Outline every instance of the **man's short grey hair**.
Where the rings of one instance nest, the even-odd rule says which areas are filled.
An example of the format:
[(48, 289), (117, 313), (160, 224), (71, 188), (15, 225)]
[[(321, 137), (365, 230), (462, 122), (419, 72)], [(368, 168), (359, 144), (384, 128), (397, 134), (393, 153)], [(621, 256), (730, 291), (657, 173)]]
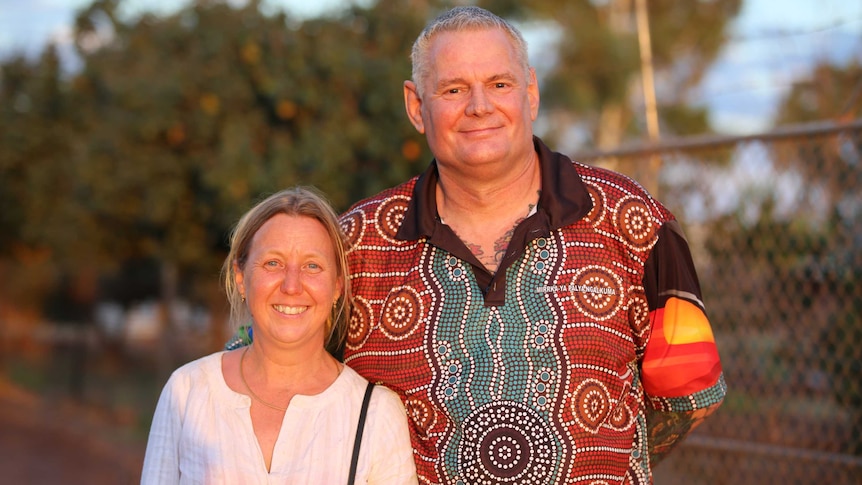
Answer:
[(411, 53), (412, 69), (412, 79), (422, 97), (424, 93), (424, 83), (429, 73), (429, 65), (428, 52), (432, 40), (437, 34), (445, 32), (457, 32), (473, 30), (501, 29), (509, 36), (515, 49), (516, 56), (523, 69), (528, 80), (530, 68), (528, 59), (527, 44), (520, 31), (509, 22), (487, 10), (473, 6), (461, 6), (448, 10), (437, 17), (427, 25), (414, 42)]

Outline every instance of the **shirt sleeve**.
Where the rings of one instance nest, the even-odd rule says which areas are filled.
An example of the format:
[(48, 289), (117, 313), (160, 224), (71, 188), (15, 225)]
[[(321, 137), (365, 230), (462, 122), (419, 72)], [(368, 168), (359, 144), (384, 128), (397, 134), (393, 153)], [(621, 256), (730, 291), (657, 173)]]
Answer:
[(175, 373), (168, 381), (162, 391), (155, 410), (146, 447), (141, 481), (141, 485), (163, 485), (178, 484), (180, 480), (179, 461), (179, 443), (182, 424), (179, 410), (181, 405), (180, 401), (188, 393), (179, 391), (180, 381)]
[(702, 299), (700, 287), (688, 244), (677, 221), (671, 219), (660, 230), (658, 240), (645, 265), (644, 286), (649, 304), (651, 331), (643, 353), (641, 375), (644, 390), (651, 405), (667, 411), (682, 412), (705, 408), (720, 402), (724, 396), (722, 370), (715, 340)]
[[(414, 485), (418, 483), (406, 412), (404, 406), (396, 393), (385, 387), (378, 385), (373, 392), (379, 396), (371, 404), (376, 404), (369, 450), (371, 454), (371, 468), (367, 483), (371, 485)], [(372, 411), (370, 407), (369, 414), (370, 419)]]

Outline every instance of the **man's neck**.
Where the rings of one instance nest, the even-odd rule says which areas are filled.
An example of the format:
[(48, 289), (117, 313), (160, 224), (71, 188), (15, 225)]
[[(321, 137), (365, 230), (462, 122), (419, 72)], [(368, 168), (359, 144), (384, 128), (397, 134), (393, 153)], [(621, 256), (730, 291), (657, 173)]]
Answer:
[(498, 180), (473, 180), (463, 177), (447, 177), (446, 173), (441, 173), (436, 192), (438, 214), (442, 222), (449, 226), (468, 248), (487, 269), (493, 272), (497, 269), (517, 225), (528, 216), (537, 205), (541, 188), (541, 176), (538, 155), (533, 156), (520, 171), (515, 172), (508, 178), (502, 177)]
[(438, 165), (439, 180), (436, 189), (437, 208), (440, 218), (452, 220), (458, 219), (479, 222), (488, 218), (497, 219), (519, 211), (519, 207), (525, 207), (538, 201), (537, 193), (541, 190), (541, 177), (538, 156), (535, 152), (531, 152), (531, 157), (514, 170), (495, 176), (487, 176), (483, 174), (472, 175), (464, 172), (451, 173)]

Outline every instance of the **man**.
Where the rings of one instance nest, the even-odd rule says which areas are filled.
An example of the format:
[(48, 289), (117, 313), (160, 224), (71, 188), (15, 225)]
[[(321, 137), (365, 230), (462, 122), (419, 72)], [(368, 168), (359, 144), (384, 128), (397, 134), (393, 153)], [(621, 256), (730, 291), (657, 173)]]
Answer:
[(439, 484), (652, 483), (651, 467), (719, 405), (726, 391), (714, 339), (701, 302), (699, 285), (684, 236), (672, 214), (638, 185), (622, 175), (576, 163), (548, 148), (531, 131), (539, 106), (539, 91), (521, 34), (507, 22), (478, 7), (459, 7), (446, 12), (428, 25), (413, 45), (413, 79), (404, 83), (406, 110), (411, 123), (426, 136), (434, 159), (424, 174), (354, 205), (341, 218), (352, 248), (349, 257), (354, 304), (344, 361), (369, 380), (385, 384), (402, 396), (411, 419), (412, 444), (421, 483)]

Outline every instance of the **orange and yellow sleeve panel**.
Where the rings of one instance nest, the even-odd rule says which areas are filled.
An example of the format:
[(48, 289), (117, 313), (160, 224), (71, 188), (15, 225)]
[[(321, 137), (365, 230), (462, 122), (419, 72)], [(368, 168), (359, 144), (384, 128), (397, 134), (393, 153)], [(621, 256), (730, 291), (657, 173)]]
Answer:
[(658, 241), (647, 263), (644, 285), (650, 305), (651, 332), (645, 347), (641, 364), (644, 391), (652, 398), (669, 398), (691, 396), (715, 386), (721, 378), (722, 369), (714, 335), (702, 303), (699, 284), (687, 243), (677, 222), (671, 220), (662, 227)]
[(713, 333), (704, 311), (697, 305), (683, 298), (672, 296), (665, 301), (664, 307), (651, 312), (652, 328), (651, 336), (646, 348), (642, 363), (642, 374), (644, 389), (648, 395), (656, 397), (678, 397), (691, 395), (708, 388), (717, 383), (721, 374), (721, 366)]

